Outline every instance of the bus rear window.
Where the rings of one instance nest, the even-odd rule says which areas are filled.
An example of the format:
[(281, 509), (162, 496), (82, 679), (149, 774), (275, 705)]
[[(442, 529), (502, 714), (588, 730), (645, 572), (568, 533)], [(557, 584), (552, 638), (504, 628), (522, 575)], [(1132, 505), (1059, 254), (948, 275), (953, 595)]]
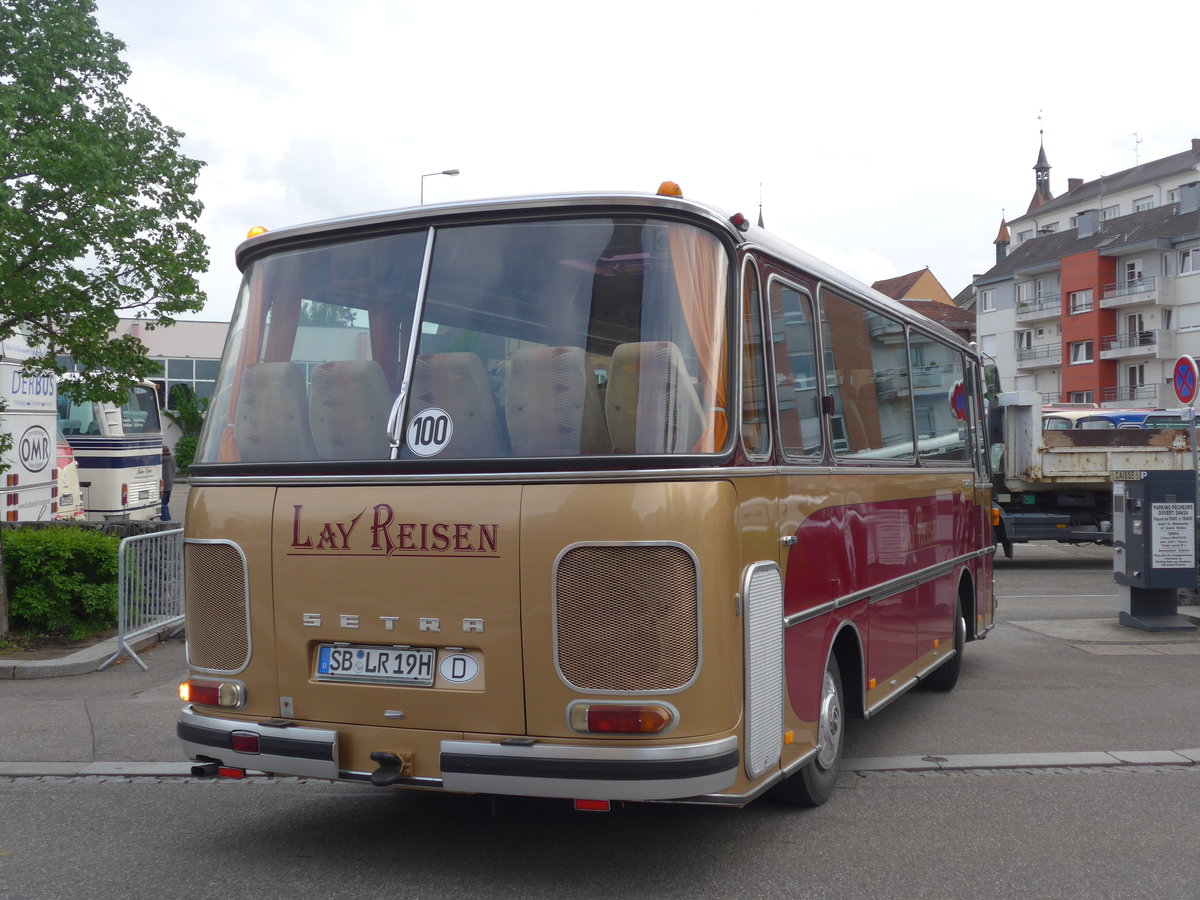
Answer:
[(287, 252), (255, 262), (248, 268), (198, 458), (200, 463), (558, 457), (720, 452), (726, 445), (728, 384), (727, 303), (729, 260), (716, 237), (692, 225), (644, 218), (597, 218), (473, 225), (377, 237)]

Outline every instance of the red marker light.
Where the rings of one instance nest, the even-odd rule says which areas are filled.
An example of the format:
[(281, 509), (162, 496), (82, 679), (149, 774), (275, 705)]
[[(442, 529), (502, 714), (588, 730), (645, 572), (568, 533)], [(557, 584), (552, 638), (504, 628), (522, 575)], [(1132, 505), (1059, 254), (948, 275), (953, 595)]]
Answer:
[(235, 731), (231, 733), (231, 746), (234, 751), (241, 753), (256, 754), (260, 753), (260, 737), (256, 732), (240, 731)]

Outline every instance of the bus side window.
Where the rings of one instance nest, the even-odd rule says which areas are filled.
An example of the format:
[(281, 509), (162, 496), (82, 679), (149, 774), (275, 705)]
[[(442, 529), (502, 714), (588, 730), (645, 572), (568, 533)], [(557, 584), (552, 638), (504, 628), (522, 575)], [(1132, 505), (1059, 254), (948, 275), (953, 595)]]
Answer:
[(780, 439), (783, 451), (789, 457), (815, 457), (821, 455), (822, 441), (820, 424), (817, 357), (812, 302), (807, 294), (772, 278), (768, 290), (779, 417)]

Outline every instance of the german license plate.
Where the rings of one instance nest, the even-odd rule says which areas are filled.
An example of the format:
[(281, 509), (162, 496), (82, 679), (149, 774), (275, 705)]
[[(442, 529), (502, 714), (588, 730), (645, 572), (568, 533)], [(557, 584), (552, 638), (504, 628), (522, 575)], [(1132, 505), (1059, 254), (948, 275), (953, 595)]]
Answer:
[(381, 646), (339, 645), (324, 644), (318, 647), (315, 680), (378, 683), (421, 686), (433, 685), (436, 651), (432, 648), (402, 648)]

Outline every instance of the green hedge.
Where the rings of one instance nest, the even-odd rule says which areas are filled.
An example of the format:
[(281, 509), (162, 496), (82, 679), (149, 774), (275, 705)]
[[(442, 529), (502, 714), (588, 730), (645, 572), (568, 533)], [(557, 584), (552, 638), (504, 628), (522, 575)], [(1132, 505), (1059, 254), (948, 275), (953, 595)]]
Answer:
[(23, 637), (62, 635), (75, 640), (117, 625), (119, 537), (91, 530), (64, 527), (5, 529), (2, 536), (4, 564), (9, 601), (10, 632)]

